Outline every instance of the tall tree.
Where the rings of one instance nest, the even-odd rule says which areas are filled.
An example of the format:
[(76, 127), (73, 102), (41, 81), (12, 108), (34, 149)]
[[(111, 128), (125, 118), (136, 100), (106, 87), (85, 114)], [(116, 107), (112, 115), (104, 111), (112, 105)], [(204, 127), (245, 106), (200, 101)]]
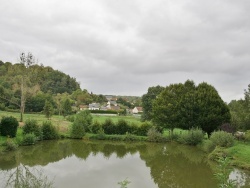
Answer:
[(158, 85), (158, 86), (153, 87), (149, 87), (148, 90), (148, 92), (142, 96), (142, 105), (143, 109), (142, 120), (144, 121), (149, 120), (149, 121), (153, 118), (152, 113), (152, 104), (153, 102), (156, 98), (164, 89), (164, 87)]
[(156, 99), (153, 103), (153, 120), (157, 125), (165, 128), (169, 128), (172, 132), (174, 128), (189, 129), (193, 127), (199, 127), (210, 135), (212, 132), (224, 123), (230, 122), (230, 114), (229, 110), (227, 106), (220, 97), (218, 93), (213, 86), (206, 83), (202, 83), (195, 87), (194, 83), (188, 80), (183, 84), (172, 84), (164, 89)]
[(200, 84), (199, 84), (197, 88), (195, 99), (197, 103), (198, 111), (198, 115), (196, 121), (198, 126), (209, 135), (220, 126), (224, 123), (230, 123), (231, 116), (230, 113), (229, 109), (225, 102), (223, 101), (214, 87), (204, 82)]
[(157, 97), (154, 101), (153, 103), (152, 112), (153, 122), (158, 126), (165, 128), (169, 128), (171, 131), (171, 133), (173, 133), (173, 129), (176, 128), (180, 127), (183, 122), (181, 118), (181, 116), (180, 103), (183, 90), (183, 84), (171, 84), (171, 85), (165, 88)]
[(53, 107), (51, 103), (47, 100), (46, 100), (44, 108), (44, 113), (47, 118), (50, 119), (53, 114)]
[(28, 90), (28, 86), (30, 70), (29, 67), (35, 63), (32, 53), (29, 52), (26, 56), (25, 53), (21, 53), (20, 56), (20, 64), (25, 66), (21, 75), (20, 80), (21, 99), (20, 110), (21, 116), (20, 120), (22, 123), (23, 119), (23, 115), (25, 110), (25, 104), (27, 96)]
[(72, 113), (72, 109), (70, 100), (68, 98), (63, 102), (62, 109), (62, 113), (64, 117), (71, 114)]

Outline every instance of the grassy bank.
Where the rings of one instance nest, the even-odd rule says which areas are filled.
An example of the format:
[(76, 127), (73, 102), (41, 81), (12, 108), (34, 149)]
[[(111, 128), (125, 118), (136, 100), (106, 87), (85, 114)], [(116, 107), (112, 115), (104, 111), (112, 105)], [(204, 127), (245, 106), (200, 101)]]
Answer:
[(236, 144), (232, 147), (226, 149), (226, 151), (231, 158), (231, 163), (234, 167), (235, 166), (239, 167), (243, 169), (247, 169), (250, 170), (250, 143), (236, 142)]

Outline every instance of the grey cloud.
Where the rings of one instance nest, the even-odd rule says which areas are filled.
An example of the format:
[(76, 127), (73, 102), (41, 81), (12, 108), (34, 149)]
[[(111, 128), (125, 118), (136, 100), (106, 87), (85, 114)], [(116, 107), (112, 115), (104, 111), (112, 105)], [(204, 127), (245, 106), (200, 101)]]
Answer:
[(113, 0), (102, 1), (98, 0), (49, 1), (45, 0), (30, 1), (26, 0), (22, 1), (15, 0), (11, 1), (2, 1), (0, 9), (0, 50), (0, 60), (17, 62), (18, 53), (31, 51), (38, 58), (39, 62), (69, 74), (81, 82), (81, 86), (96, 93), (113, 94), (141, 95), (146, 92), (148, 87), (159, 84), (164, 86), (171, 83), (182, 82), (188, 79), (192, 79), (197, 83), (205, 81), (215, 86), (225, 101), (229, 101), (243, 96), (243, 91), (249, 83), (248, 72), (250, 68), (249, 59), (250, 37), (249, 33), (250, 27), (249, 16), (250, 1), (246, 0), (239, 1), (229, 0), (224, 0), (212, 2), (203, 0), (152, 0), (148, 1), (136, 0), (121, 1)]

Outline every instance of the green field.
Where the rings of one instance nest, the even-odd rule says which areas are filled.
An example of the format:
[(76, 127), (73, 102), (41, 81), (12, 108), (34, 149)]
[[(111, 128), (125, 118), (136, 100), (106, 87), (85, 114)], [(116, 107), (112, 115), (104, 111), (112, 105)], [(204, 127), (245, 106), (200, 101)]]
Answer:
[[(93, 115), (93, 121), (97, 120), (98, 122), (102, 123), (108, 118), (112, 119), (113, 122), (117, 122), (120, 118), (121, 119), (125, 120), (130, 123), (135, 123), (138, 125), (140, 125), (141, 124), (140, 119), (135, 117), (129, 116), (113, 116), (97, 115)], [(71, 124), (71, 122), (70, 122), (63, 117), (64, 116), (53, 115), (51, 118), (53, 125), (58, 126), (60, 131), (63, 132), (67, 132), (68, 129)], [(44, 114), (24, 114), (24, 122), (28, 119), (33, 119), (37, 120), (39, 124), (42, 124), (43, 121), (47, 121), (47, 119)], [(4, 111), (0, 111), (0, 119), (4, 116), (11, 116), (15, 117), (19, 122), (20, 119), (20, 113), (8, 112)], [(20, 121), (20, 126), (21, 126), (25, 123), (21, 122)]]

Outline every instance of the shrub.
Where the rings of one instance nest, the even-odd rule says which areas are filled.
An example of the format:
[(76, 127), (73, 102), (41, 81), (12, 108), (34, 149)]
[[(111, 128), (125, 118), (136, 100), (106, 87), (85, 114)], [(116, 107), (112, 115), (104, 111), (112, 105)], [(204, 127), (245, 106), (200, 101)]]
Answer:
[(85, 132), (90, 132), (90, 127), (92, 123), (93, 118), (91, 114), (90, 115), (90, 111), (86, 110), (82, 111), (77, 114), (76, 114), (74, 122), (76, 124), (83, 126)]
[(5, 148), (5, 151), (12, 151), (17, 149), (18, 147), (18, 146), (12, 139), (8, 138), (4, 144)]
[(22, 145), (31, 145), (35, 144), (36, 140), (36, 135), (33, 133), (27, 133), (29, 134), (25, 134), (22, 141)]
[(157, 131), (158, 130), (154, 127), (151, 127), (148, 131), (147, 135), (148, 137), (148, 141), (155, 142), (159, 142), (163, 141), (163, 137), (161, 133)]
[(116, 126), (116, 130), (117, 130), (116, 134), (118, 134), (122, 135), (126, 134), (127, 131), (128, 133), (129, 129), (129, 125), (125, 120), (121, 119), (119, 119)]
[(18, 122), (15, 117), (9, 116), (11, 117), (3, 117), (0, 124), (0, 132), (2, 136), (4, 136), (15, 137), (17, 132), (18, 124), (19, 126)]
[(102, 140), (106, 139), (105, 138), (105, 134), (103, 129), (100, 129), (97, 133), (97, 139)]
[(220, 130), (230, 133), (233, 133), (237, 130), (234, 129), (236, 128), (231, 125), (232, 124), (227, 123), (225, 123), (220, 126)]
[(57, 127), (54, 127), (50, 121), (45, 121), (45, 123), (44, 121), (42, 125), (43, 139), (46, 140), (57, 139), (59, 138), (59, 134), (56, 128)]
[(95, 134), (97, 134), (102, 128), (101, 124), (96, 120), (97, 121), (93, 121), (95, 122), (89, 127), (91, 132)]
[(83, 139), (81, 138), (85, 135), (85, 131), (84, 128), (81, 124), (77, 124), (75, 121), (72, 125), (70, 133), (70, 137), (76, 139)]
[(201, 143), (202, 143), (202, 142), (204, 138), (204, 134), (202, 130), (198, 128), (194, 129), (192, 129), (187, 132), (188, 133), (182, 134), (179, 136), (178, 141), (182, 143), (182, 144), (193, 145), (197, 145)]
[(216, 147), (212, 141), (210, 140), (206, 140), (204, 143), (203, 147), (204, 151), (208, 153), (212, 152), (215, 148)]
[(25, 121), (25, 125), (23, 127), (23, 133), (24, 135), (34, 133), (34, 134), (37, 138), (39, 140), (43, 139), (42, 138), (42, 131), (40, 126), (39, 126), (37, 121), (33, 119), (27, 119), (29, 120)]
[(128, 131), (127, 132), (132, 134), (136, 134), (137, 132), (138, 127), (139, 127), (136, 123), (132, 122), (129, 126)]
[(126, 141), (136, 141), (141, 140), (135, 135), (131, 134), (127, 132), (123, 140)]
[(229, 133), (222, 131), (216, 131), (218, 132), (213, 132), (210, 138), (210, 139), (213, 143), (216, 146), (225, 147), (229, 147), (233, 146), (234, 142), (234, 138), (232, 134), (230, 133)]
[(142, 125), (138, 127), (136, 133), (136, 135), (143, 136), (147, 136), (147, 134), (149, 130), (152, 126), (152, 124), (148, 122), (145, 122), (141, 124)]
[(110, 118), (108, 118), (108, 120), (107, 118), (103, 124), (102, 123), (102, 127), (103, 129), (105, 134), (116, 134), (116, 130), (117, 132), (116, 127), (116, 126)]
[(66, 121), (67, 120), (71, 122), (74, 122), (75, 118), (75, 115), (70, 115), (66, 117)]

